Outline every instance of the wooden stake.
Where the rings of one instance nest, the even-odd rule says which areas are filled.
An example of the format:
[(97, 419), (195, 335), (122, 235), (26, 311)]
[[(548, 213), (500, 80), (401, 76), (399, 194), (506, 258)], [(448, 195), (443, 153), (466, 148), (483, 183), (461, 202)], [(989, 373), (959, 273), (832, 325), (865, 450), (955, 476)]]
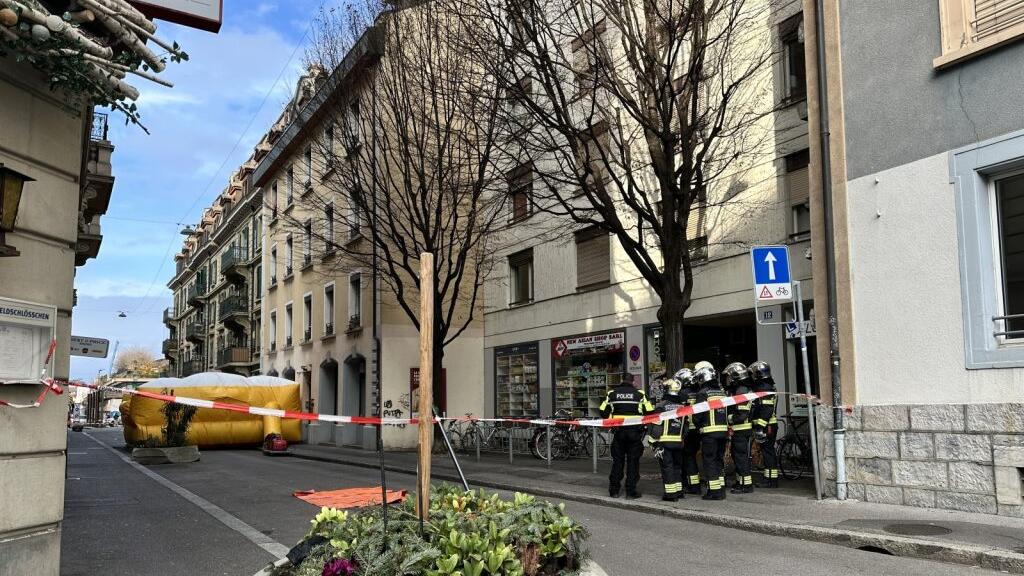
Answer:
[(434, 300), (434, 258), (432, 253), (422, 253), (420, 259), (420, 298), (421, 302), (420, 321), (420, 358), (419, 381), (419, 420), (418, 424), (419, 436), (418, 488), (419, 494), (418, 501), (420, 522), (428, 522), (432, 447), (433, 443), (433, 401), (432, 397)]

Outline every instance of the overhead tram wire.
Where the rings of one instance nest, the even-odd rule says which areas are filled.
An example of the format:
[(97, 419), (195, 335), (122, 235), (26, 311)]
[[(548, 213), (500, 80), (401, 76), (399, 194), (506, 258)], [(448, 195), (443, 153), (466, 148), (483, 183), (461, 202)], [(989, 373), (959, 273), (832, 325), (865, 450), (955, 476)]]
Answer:
[[(195, 198), (183, 216), (181, 220), (186, 223), (189, 216), (196, 206), (207, 193), (245, 137), (262, 110), (284, 76), (301, 47), (305, 44), (314, 21), (311, 17), (303, 34), (286, 62), (279, 72), (274, 82), (264, 95), (259, 106), (250, 118), (245, 127), (217, 170), (213, 174), (204, 188)], [(162, 258), (158, 269), (148, 286), (145, 294), (138, 305), (129, 313), (137, 313), (141, 311), (150, 311), (154, 303), (150, 302), (146, 310), (142, 310), (146, 300), (162, 274), (177, 238), (173, 236)], [(318, 12), (323, 6), (325, 0), (321, 0)]]

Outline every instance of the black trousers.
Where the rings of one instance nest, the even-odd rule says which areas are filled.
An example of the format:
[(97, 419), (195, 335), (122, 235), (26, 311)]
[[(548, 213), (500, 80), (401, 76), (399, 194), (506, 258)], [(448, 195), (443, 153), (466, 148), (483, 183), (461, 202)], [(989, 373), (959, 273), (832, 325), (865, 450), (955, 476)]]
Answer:
[(683, 484), (682, 480), (683, 472), (683, 451), (681, 443), (662, 444), (658, 447), (663, 448), (662, 456), (660, 460), (661, 473), (663, 481), (663, 491), (665, 495), (678, 495), (682, 493), (683, 489)]
[(777, 424), (769, 424), (764, 430), (767, 436), (767, 440), (763, 443), (760, 446), (764, 462), (764, 478), (767, 480), (777, 480), (779, 477), (779, 461), (776, 449)]
[(637, 426), (631, 426), (619, 429), (615, 432), (611, 445), (611, 452), (613, 461), (609, 478), (609, 492), (618, 493), (625, 471), (625, 486), (627, 494), (637, 493), (637, 485), (639, 478), (639, 463), (644, 449), (642, 441), (643, 427)]
[(698, 431), (692, 430), (685, 435), (682, 455), (685, 484), (689, 487), (700, 487), (700, 482), (699, 469), (697, 459), (697, 455), (701, 448), (701, 436)]
[(724, 475), (724, 456), (728, 440), (727, 434), (723, 432), (715, 432), (702, 435), (701, 445), (703, 469), (710, 490), (718, 491), (725, 487)]
[(741, 486), (748, 486), (753, 484), (753, 479), (751, 473), (752, 466), (751, 459), (752, 430), (743, 430), (741, 431), (734, 431), (731, 440), (731, 449), (732, 457), (735, 467), (736, 485)]

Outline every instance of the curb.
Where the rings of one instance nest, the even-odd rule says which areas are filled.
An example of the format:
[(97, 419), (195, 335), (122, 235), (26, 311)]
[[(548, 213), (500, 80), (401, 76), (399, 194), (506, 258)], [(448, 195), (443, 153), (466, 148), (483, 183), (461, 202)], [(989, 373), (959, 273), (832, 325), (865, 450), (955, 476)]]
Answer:
[[(526, 492), (540, 496), (681, 519), (751, 532), (882, 552), (897, 556), (929, 560), (982, 568), (1016, 574), (1024, 574), (1024, 555), (1010, 550), (963, 543), (956, 543), (801, 524), (797, 524), (717, 514), (686, 509), (671, 509), (634, 500), (627, 503), (610, 497), (544, 488), (517, 486), (509, 483), (486, 481), (471, 481), (477, 486), (516, 492)], [(292, 456), (302, 459), (340, 464), (379, 470), (378, 464), (332, 457), (291, 452)], [(415, 475), (415, 470), (399, 466), (385, 464), (385, 471)], [(460, 482), (457, 475), (435, 471), (432, 476), (441, 480)]]

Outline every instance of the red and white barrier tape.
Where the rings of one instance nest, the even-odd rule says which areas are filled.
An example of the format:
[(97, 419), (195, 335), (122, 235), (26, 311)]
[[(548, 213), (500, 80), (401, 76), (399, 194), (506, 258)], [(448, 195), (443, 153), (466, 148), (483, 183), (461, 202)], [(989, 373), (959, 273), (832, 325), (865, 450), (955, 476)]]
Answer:
[[(486, 419), (469, 416), (450, 418), (433, 418), (433, 422), (448, 421), (484, 421), (518, 423), (538, 425), (583, 426), (610, 428), (652, 424), (740, 404), (775, 394), (774, 392), (752, 392), (681, 407), (673, 411), (662, 412), (643, 416), (629, 416), (622, 418), (579, 419), (569, 420), (499, 418)], [(161, 394), (148, 391), (123, 389), (123, 393), (149, 398), (169, 403), (174, 403), (202, 408), (230, 411), (258, 416), (268, 416), (309, 421), (320, 421), (344, 424), (383, 425), (406, 425), (419, 423), (419, 418), (385, 418), (354, 416), (344, 416), (292, 411), (213, 401), (182, 396)], [(97, 389), (96, 385), (72, 382), (69, 385)]]

